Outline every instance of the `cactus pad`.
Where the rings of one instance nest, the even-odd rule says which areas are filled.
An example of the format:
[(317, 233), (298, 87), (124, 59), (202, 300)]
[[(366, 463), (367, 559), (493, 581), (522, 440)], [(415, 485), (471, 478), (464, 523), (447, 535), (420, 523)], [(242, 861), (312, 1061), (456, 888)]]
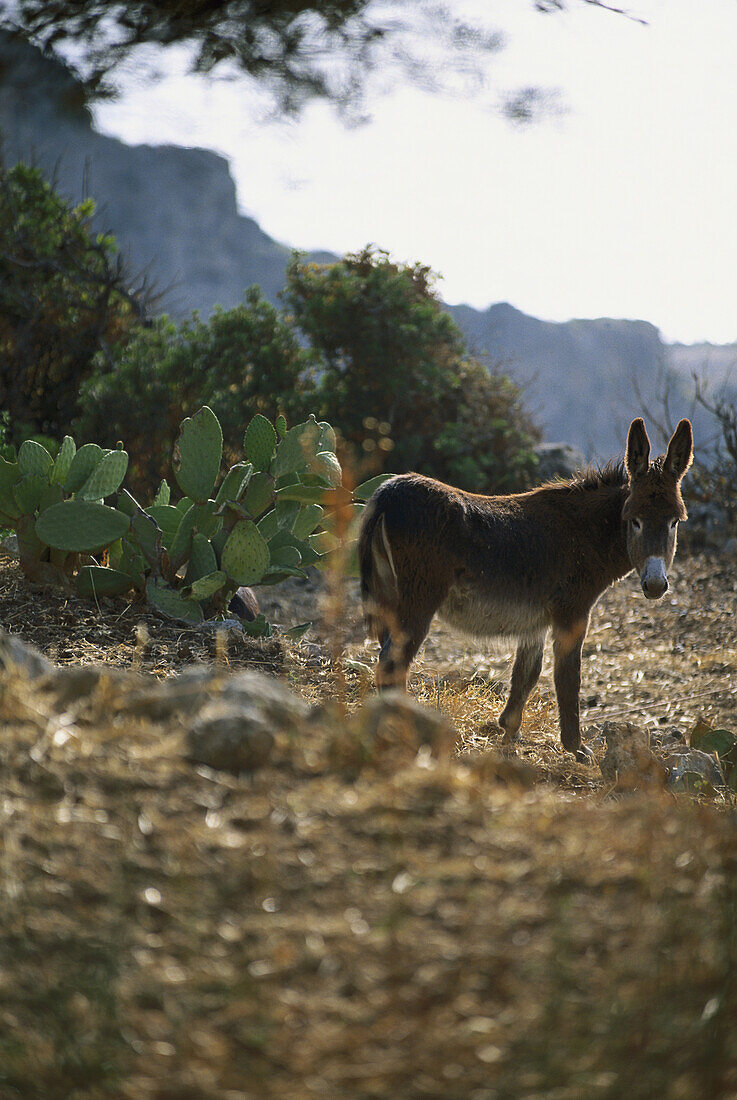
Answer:
[(45, 510), (36, 521), (35, 529), (38, 536), (44, 543), (57, 549), (80, 552), (91, 552), (105, 547), (121, 537), (129, 528), (131, 518), (113, 508), (97, 503), (70, 500), (53, 505)]
[(327, 493), (332, 491), (323, 486), (315, 486), (299, 484), (289, 485), (277, 490), (277, 499), (288, 501), (297, 501), (304, 504), (316, 504), (325, 501)]
[(364, 482), (356, 487), (353, 492), (354, 498), (359, 501), (368, 501), (375, 491), (387, 480), (394, 475), (385, 473), (376, 476)]
[(194, 531), (195, 505), (191, 504), (181, 519), (175, 535), (169, 547), (169, 555), (171, 568), (175, 572), (187, 561), (190, 555)]
[(267, 472), (276, 449), (277, 441), (277, 433), (269, 420), (260, 414), (256, 414), (249, 423), (244, 436), (243, 446), (246, 458), (251, 462), (256, 470)]
[(301, 562), (301, 556), (298, 549), (291, 545), (285, 545), (275, 549), (270, 549), (270, 558), (271, 568), (298, 568)]
[(203, 576), (182, 589), (182, 595), (186, 598), (191, 598), (198, 601), (203, 601), (209, 599), (224, 587), (228, 580), (227, 574), (223, 571), (214, 571), (211, 573)]
[(85, 482), (76, 493), (77, 499), (82, 500), (97, 500), (108, 496), (118, 490), (125, 476), (128, 466), (128, 453), (123, 450), (113, 450), (103, 456)]
[(22, 444), (18, 453), (18, 466), (21, 476), (36, 475), (42, 476), (47, 479), (53, 467), (54, 463), (52, 456), (44, 446), (32, 440), (26, 440)]
[(218, 532), (222, 525), (222, 517), (215, 514), (216, 504), (215, 500), (209, 500), (202, 504), (195, 504), (193, 511), (193, 520), (194, 528), (200, 533), (209, 538)]
[(335, 454), (337, 445), (337, 439), (335, 431), (329, 423), (325, 422), (319, 422), (320, 433), (318, 451), (329, 451)]
[(195, 600), (189, 599), (167, 585), (157, 585), (151, 577), (146, 581), (146, 595), (149, 603), (165, 616), (175, 620), (196, 624), (204, 621), (204, 615), (200, 606)]
[(318, 452), (308, 466), (311, 473), (320, 475), (327, 482), (330, 487), (335, 488), (342, 484), (342, 470), (337, 458), (333, 452), (329, 451)]
[(268, 545), (254, 523), (250, 521), (240, 521), (234, 527), (223, 548), (221, 558), (221, 568), (239, 585), (249, 585), (258, 583), (269, 566), (270, 558)]
[(65, 435), (55, 461), (51, 477), (51, 481), (60, 485), (63, 485), (69, 473), (71, 465), (76, 453), (76, 444), (71, 436)]
[(170, 504), (170, 488), (166, 480), (162, 479), (155, 497), (153, 504), (165, 506)]
[(153, 518), (162, 532), (162, 544), (169, 551), (182, 519), (182, 515), (177, 508), (170, 505), (155, 504), (145, 510), (147, 514)]
[(321, 448), (319, 444), (321, 431), (320, 426), (312, 416), (307, 422), (297, 425), (289, 430), (280, 444), (272, 466), (272, 472), (276, 477), (303, 469), (310, 463)]
[(13, 496), (18, 507), (23, 514), (33, 514), (38, 507), (43, 491), (49, 486), (48, 478), (40, 473), (29, 473), (13, 486)]
[(263, 514), (272, 502), (274, 498), (274, 486), (273, 479), (269, 474), (262, 472), (257, 472), (251, 479), (245, 496), (242, 503), (244, 508), (253, 519)]
[(185, 578), (185, 584), (192, 585), (201, 578), (213, 573), (218, 569), (217, 559), (211, 543), (203, 534), (197, 533), (193, 537), (188, 566)]
[(250, 462), (236, 464), (228, 471), (219, 488), (216, 498), (216, 503), (220, 505), (227, 501), (238, 501), (247, 487), (254, 471), (254, 466)]
[(182, 421), (179, 433), (174, 445), (172, 464), (177, 481), (183, 492), (197, 502), (206, 502), (211, 495), (221, 465), (223, 440), (221, 426), (214, 412), (207, 406), (203, 406), (195, 415)]
[(103, 449), (96, 444), (88, 443), (77, 450), (69, 466), (68, 472), (63, 484), (65, 491), (75, 494), (85, 483), (103, 457)]
[(95, 566), (85, 566), (80, 570), (75, 579), (76, 589), (80, 595), (94, 599), (104, 596), (111, 596), (122, 595), (129, 591), (133, 585), (132, 577), (128, 573), (110, 568)]
[(301, 507), (292, 527), (292, 531), (295, 537), (299, 539), (304, 539), (314, 531), (321, 521), (324, 515), (324, 509), (318, 504), (309, 504)]

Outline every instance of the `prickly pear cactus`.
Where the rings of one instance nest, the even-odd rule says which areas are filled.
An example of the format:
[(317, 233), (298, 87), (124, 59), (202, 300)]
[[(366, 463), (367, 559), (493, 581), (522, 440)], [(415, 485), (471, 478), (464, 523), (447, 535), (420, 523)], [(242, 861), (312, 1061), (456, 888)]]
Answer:
[(194, 416), (183, 421), (175, 444), (172, 465), (179, 486), (186, 495), (196, 502), (204, 502), (210, 498), (218, 475), (222, 458), (223, 437), (219, 421), (209, 406), (203, 406)]
[[(0, 458), (0, 522), (17, 529), (22, 567), (33, 579), (73, 581), (79, 593), (92, 598), (123, 594), (133, 587), (145, 592), (149, 603), (167, 617), (195, 625), (207, 615), (227, 613), (229, 599), (240, 585), (273, 584), (291, 576), (305, 576), (305, 567), (325, 564), (339, 549), (339, 543), (356, 538), (356, 514), (361, 508), (344, 488), (333, 428), (312, 418), (290, 429), (281, 415), (273, 426), (263, 415), (253, 416), (244, 434), (245, 461), (234, 464), (217, 486), (222, 454), (222, 432), (216, 415), (205, 406), (181, 424), (172, 463), (177, 483), (185, 496), (173, 501), (168, 483), (163, 480), (152, 503), (144, 508), (122, 487), (129, 461), (121, 443), (114, 451), (89, 443), (77, 449), (73, 439), (65, 436), (55, 460), (41, 443), (25, 441), (15, 462)], [(269, 634), (271, 628), (262, 615), (243, 629), (255, 635)], [(356, 489), (355, 500), (367, 498), (382, 479), (373, 479)], [(92, 554), (94, 560), (80, 567), (79, 554)], [(115, 493), (116, 507), (101, 503)], [(101, 550), (106, 553), (96, 564), (94, 558)]]
[(128, 455), (125, 450), (117, 449), (104, 454), (76, 494), (76, 499), (91, 501), (100, 500), (116, 492), (119, 488), (125, 476), (128, 466)]
[(88, 443), (77, 450), (70, 462), (67, 475), (63, 483), (64, 489), (70, 493), (75, 493), (83, 486), (103, 457), (103, 449), (96, 444)]
[(149, 578), (146, 583), (146, 594), (148, 602), (168, 618), (193, 624), (201, 623), (205, 618), (201, 606), (195, 599), (186, 597), (166, 583), (156, 583), (153, 578)]
[(248, 519), (236, 523), (223, 548), (221, 558), (221, 567), (237, 586), (257, 584), (262, 578), (269, 566), (270, 560), (269, 547), (254, 523)]
[(54, 461), (51, 455), (44, 446), (32, 440), (26, 440), (22, 444), (18, 453), (18, 466), (21, 476), (37, 475), (47, 479), (54, 465)]
[(248, 461), (252, 463), (255, 469), (261, 471), (268, 471), (277, 446), (277, 433), (269, 420), (260, 414), (256, 414), (250, 422), (245, 432), (243, 444), (245, 455)]
[(45, 510), (36, 521), (35, 527), (36, 535), (46, 545), (57, 549), (76, 552), (92, 552), (104, 548), (123, 536), (130, 526), (130, 518), (115, 509), (98, 503), (72, 500), (68, 500), (52, 506)]
[(76, 454), (76, 444), (72, 437), (67, 435), (64, 438), (56, 458), (51, 476), (51, 481), (60, 485), (63, 485), (69, 474), (72, 462)]

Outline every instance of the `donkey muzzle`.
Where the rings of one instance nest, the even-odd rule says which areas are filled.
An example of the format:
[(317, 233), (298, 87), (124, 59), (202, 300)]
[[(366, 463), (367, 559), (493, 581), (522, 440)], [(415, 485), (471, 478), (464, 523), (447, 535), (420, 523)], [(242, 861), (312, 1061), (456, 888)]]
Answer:
[(647, 599), (660, 599), (668, 589), (668, 582), (664, 559), (659, 557), (648, 557), (640, 576), (642, 590)]

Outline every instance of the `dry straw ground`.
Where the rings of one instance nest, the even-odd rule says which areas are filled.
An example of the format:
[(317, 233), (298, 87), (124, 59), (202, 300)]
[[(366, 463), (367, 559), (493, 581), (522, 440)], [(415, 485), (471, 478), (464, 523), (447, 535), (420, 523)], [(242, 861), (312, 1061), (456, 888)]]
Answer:
[[(4, 1099), (119, 1097), (194, 1100), (406, 1098), (673, 1098), (737, 1097), (737, 833), (732, 795), (696, 799), (651, 787), (623, 795), (560, 750), (548, 668), (527, 712), (517, 760), (498, 757), (494, 730), (507, 656), (435, 629), (415, 670), (413, 694), (451, 718), (460, 735), (450, 760), (386, 749), (351, 767), (336, 762), (325, 727), (362, 704), (375, 654), (363, 644), (353, 591), (323, 609), (306, 643), (229, 643), (158, 620), (139, 605), (108, 601), (100, 609), (64, 595), (30, 590), (13, 562), (0, 567), (0, 625), (32, 642), (57, 664), (107, 663), (112, 671), (88, 694), (63, 700), (12, 674), (1, 684), (0, 1095)], [(697, 558), (679, 563), (666, 601), (648, 605), (629, 580), (607, 593), (596, 610), (584, 660), (584, 725), (621, 715), (652, 727), (677, 725), (687, 733), (698, 716), (737, 729), (735, 573), (720, 561)], [(235, 776), (186, 763), (181, 720), (130, 714), (114, 666), (168, 676), (184, 664), (212, 660), (220, 677), (245, 664), (281, 677), (311, 703), (335, 700), (251, 776)], [(265, 609), (286, 625), (316, 616), (315, 584), (267, 592)]]

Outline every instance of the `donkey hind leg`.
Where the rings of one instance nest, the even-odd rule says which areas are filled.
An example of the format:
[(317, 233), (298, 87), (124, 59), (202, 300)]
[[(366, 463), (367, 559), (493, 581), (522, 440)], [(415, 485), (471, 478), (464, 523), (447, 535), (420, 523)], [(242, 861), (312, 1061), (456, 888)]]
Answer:
[(581, 744), (579, 706), (579, 697), (581, 677), (581, 652), (588, 625), (588, 615), (584, 618), (566, 625), (556, 624), (553, 629), (554, 679), (559, 713), (561, 740), (564, 748), (575, 755), (579, 762), (590, 763), (594, 760), (591, 749)]
[(499, 724), (505, 731), (504, 743), (510, 743), (516, 739), (520, 727), (524, 707), (529, 695), (539, 678), (542, 666), (544, 638), (536, 638), (519, 642), (513, 667), (508, 701), (499, 719)]
[(380, 638), (381, 647), (375, 677), (378, 690), (395, 687), (406, 691), (409, 666), (426, 637), (436, 608), (423, 608), (415, 606), (410, 613), (401, 614), (404, 609), (400, 607), (398, 614), (392, 617), (394, 621), (383, 629)]

